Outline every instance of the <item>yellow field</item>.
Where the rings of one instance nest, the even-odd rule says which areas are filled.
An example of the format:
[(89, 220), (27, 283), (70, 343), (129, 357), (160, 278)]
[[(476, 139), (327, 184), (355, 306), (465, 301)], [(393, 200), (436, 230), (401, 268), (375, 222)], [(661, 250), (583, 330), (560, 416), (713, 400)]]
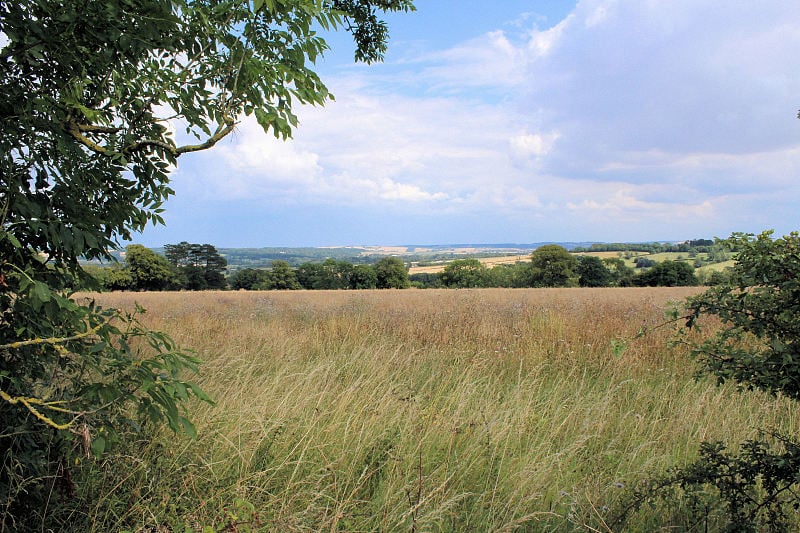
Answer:
[[(488, 268), (490, 268), (502, 264), (513, 264), (530, 260), (530, 255), (514, 255), (482, 258), (478, 258), (479, 261)], [(447, 261), (440, 264), (424, 266), (412, 266), (409, 270), (409, 274), (432, 273), (442, 272), (444, 269), (451, 261)]]

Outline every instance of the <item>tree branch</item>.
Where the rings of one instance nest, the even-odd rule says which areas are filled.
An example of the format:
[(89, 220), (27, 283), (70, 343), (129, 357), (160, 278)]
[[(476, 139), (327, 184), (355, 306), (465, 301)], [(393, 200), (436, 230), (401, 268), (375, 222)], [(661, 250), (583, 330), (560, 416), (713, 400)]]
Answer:
[(176, 148), (174, 152), (176, 156), (185, 153), (200, 151), (210, 148), (233, 131), (236, 124), (234, 120), (229, 118), (224, 126), (220, 125), (215, 133), (203, 143), (196, 145), (187, 145)]

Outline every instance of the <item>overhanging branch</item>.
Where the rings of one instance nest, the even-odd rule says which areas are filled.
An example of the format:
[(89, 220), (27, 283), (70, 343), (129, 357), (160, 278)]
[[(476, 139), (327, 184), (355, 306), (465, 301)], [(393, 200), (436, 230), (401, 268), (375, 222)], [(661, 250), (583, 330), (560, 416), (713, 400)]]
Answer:
[(227, 118), (224, 124), (220, 124), (215, 132), (205, 141), (199, 144), (181, 146), (177, 147), (170, 143), (157, 139), (144, 139), (128, 145), (119, 152), (113, 151), (89, 138), (85, 133), (102, 134), (119, 134), (120, 128), (107, 127), (88, 124), (80, 124), (71, 119), (66, 122), (65, 129), (68, 134), (80, 143), (97, 154), (108, 156), (119, 154), (127, 156), (151, 147), (159, 147), (169, 152), (172, 156), (177, 157), (185, 153), (200, 151), (211, 148), (234, 130), (236, 123), (233, 119)]

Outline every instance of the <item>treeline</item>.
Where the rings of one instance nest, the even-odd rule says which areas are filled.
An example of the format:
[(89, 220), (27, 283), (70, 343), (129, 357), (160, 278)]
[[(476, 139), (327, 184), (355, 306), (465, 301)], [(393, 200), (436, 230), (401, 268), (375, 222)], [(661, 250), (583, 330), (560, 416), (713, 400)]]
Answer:
[(408, 270), (404, 262), (398, 258), (385, 256), (372, 265), (350, 263), (330, 258), (321, 263), (305, 263), (294, 269), (287, 261), (273, 261), (271, 269), (258, 269), (248, 268), (237, 271), (229, 279), (229, 284), (232, 289), (257, 290), (296, 290), (300, 289), (317, 290), (370, 289), (406, 288), (410, 286)]
[(452, 288), (513, 287), (618, 287), (645, 286), (691, 286), (700, 284), (693, 267), (685, 262), (667, 261), (656, 263), (649, 269), (637, 272), (618, 257), (603, 259), (593, 256), (575, 256), (559, 245), (545, 245), (532, 252), (530, 261), (520, 262), (513, 265), (499, 265), (489, 268), (476, 259), (462, 259), (450, 262), (441, 273), (429, 274), (413, 274), (410, 278), (414, 286), (425, 288), (445, 287)]
[[(680, 286), (701, 285), (692, 265), (683, 261), (648, 262), (647, 268), (630, 268), (622, 258), (604, 258), (574, 255), (559, 245), (544, 245), (535, 250), (528, 261), (488, 267), (475, 258), (453, 260), (439, 273), (408, 274), (408, 267), (400, 258), (384, 257), (373, 264), (356, 264), (332, 258), (319, 262), (308, 262), (295, 267), (283, 260), (274, 260), (269, 268), (243, 268), (226, 277), (227, 261), (213, 245), (184, 243), (165, 245), (163, 256), (141, 245), (128, 246), (119, 265), (110, 267), (86, 266), (85, 270), (94, 281), (83, 286), (91, 289), (141, 291), (230, 289), (241, 290), (344, 290), (401, 288), (492, 288)], [(715, 272), (702, 281), (708, 285), (723, 283), (727, 276), (722, 272)]]
[(233, 289), (258, 290), (294, 290), (303, 289), (326, 290), (347, 289), (406, 288), (410, 286), (407, 267), (403, 261), (394, 257), (385, 257), (370, 265), (352, 263), (329, 258), (322, 262), (307, 262), (294, 269), (286, 260), (274, 260), (270, 269), (244, 268), (226, 277), (227, 261), (213, 245), (182, 243), (165, 246), (163, 256), (141, 245), (131, 245), (126, 248), (120, 263), (110, 267), (88, 265), (83, 268), (90, 278), (82, 282), (81, 287), (87, 289), (143, 291)]
[(227, 265), (226, 259), (220, 255), (214, 246), (209, 244), (193, 244), (183, 242), (178, 244), (164, 246), (165, 255), (160, 255), (152, 250), (141, 245), (129, 245), (125, 250), (122, 263), (109, 267), (90, 265), (84, 267), (84, 270), (95, 282), (86, 284), (86, 288), (98, 288), (108, 290), (154, 291), (169, 290), (193, 290), (224, 289), (228, 287), (225, 273)]
[(646, 243), (595, 243), (588, 247), (578, 247), (573, 250), (575, 252), (603, 252), (607, 251), (628, 252), (640, 252), (653, 254), (660, 253), (676, 252), (685, 253), (712, 253), (722, 246), (709, 239), (694, 239), (679, 243), (662, 243), (658, 242)]

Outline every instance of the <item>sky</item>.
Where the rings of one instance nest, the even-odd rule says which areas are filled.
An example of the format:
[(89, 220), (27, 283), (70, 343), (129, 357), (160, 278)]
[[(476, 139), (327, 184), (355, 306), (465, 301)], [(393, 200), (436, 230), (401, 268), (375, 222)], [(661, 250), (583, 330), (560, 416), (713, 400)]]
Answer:
[(166, 226), (149, 228), (134, 241), (150, 246), (187, 241), (226, 247), (328, 246), (492, 243), (676, 241), (774, 229), (780, 235), (800, 228), (800, 74), (800, 2), (785, 0), (500, 0), (416, 0), (417, 12), (386, 16), (392, 36), (384, 63), (369, 66), (352, 62), (353, 45), (346, 34), (329, 37), (330, 50), (316, 68), (337, 100), (322, 107), (297, 107), (300, 124), (291, 141), (278, 141), (244, 117), (236, 132), (209, 151), (183, 156), (171, 179), (176, 195), (166, 203)]

